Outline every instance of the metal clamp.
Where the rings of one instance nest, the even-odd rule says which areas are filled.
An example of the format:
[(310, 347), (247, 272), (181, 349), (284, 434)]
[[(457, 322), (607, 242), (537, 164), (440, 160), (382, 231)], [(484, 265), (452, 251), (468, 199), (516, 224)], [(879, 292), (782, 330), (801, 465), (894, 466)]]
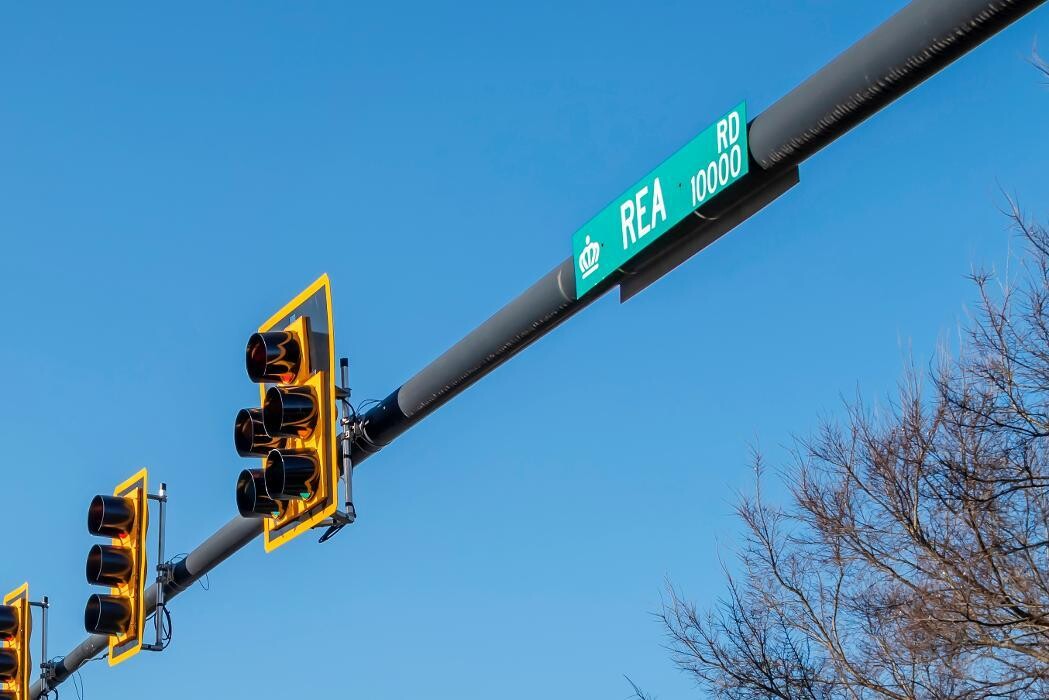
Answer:
[(353, 523), (357, 516), (353, 502), (352, 479), (353, 464), (350, 455), (350, 447), (358, 421), (350, 399), (349, 375), (348, 358), (340, 358), (341, 386), (336, 387), (336, 395), (342, 406), (340, 424), (343, 429), (339, 436), (339, 448), (341, 463), (341, 478), (344, 484), (345, 494), (344, 511), (336, 511), (331, 518), (323, 521), (320, 525), (328, 527), (319, 539), (319, 543), (327, 542), (345, 526)]

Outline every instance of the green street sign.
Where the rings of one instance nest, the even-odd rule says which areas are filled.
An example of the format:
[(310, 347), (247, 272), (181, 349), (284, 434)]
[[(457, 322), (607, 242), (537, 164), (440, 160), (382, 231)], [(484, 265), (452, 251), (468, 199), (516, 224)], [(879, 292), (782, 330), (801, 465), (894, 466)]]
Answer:
[(749, 155), (746, 130), (746, 108), (745, 101), (702, 132), (597, 214), (573, 235), (573, 255), (575, 262), (576, 298), (582, 296), (695, 210), (718, 195), (748, 172)]

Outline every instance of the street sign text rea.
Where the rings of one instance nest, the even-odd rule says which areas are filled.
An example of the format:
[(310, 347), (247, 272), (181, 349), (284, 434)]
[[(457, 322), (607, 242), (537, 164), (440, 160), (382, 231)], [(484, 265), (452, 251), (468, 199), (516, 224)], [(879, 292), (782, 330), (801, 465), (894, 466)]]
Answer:
[(691, 213), (716, 196), (748, 172), (749, 157), (747, 143), (745, 102), (741, 104), (702, 132), (600, 212), (573, 235), (573, 253), (575, 264), (576, 297), (581, 297)]

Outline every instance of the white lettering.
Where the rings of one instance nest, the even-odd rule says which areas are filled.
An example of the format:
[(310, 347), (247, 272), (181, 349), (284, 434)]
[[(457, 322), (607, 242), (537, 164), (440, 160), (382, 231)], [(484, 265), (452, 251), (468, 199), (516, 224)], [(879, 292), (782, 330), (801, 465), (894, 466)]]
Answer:
[(652, 224), (653, 229), (657, 224), (656, 218), (661, 215), (663, 221), (665, 222), (667, 217), (659, 178), (657, 177), (654, 183), (653, 193)]
[(638, 239), (649, 233), (650, 226), (646, 226), (643, 220), (643, 216), (647, 211), (646, 207), (642, 204), (642, 199), (649, 193), (649, 188), (644, 185), (635, 195), (636, 215), (638, 223)]
[(728, 115), (728, 133), (729, 141), (734, 144), (735, 142), (740, 141), (740, 112), (733, 112)]
[(730, 151), (730, 156), (731, 174), (733, 178), (738, 177), (741, 171), (742, 165), (742, 156), (741, 147), (739, 144), (735, 144)]
[(729, 123), (727, 119), (722, 119), (717, 123), (716, 128), (718, 150), (719, 152), (728, 147), (729, 143), (728, 135)]
[(634, 212), (634, 201), (628, 200), (621, 205), (621, 222), (623, 245), (625, 251), (628, 247), (628, 230), (629, 232), (629, 242), (636, 242), (637, 238), (635, 233), (633, 220)]

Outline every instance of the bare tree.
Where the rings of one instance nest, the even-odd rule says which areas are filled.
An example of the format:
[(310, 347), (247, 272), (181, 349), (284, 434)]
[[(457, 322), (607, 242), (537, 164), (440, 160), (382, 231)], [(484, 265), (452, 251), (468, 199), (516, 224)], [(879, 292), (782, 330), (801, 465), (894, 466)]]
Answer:
[(740, 553), (739, 575), (728, 575), (728, 594), (712, 609), (701, 613), (671, 588), (662, 614), (677, 664), (690, 673), (714, 696), (739, 700), (766, 698), (825, 700), (841, 698), (1049, 698), (1049, 308), (1049, 230), (1029, 222), (1015, 206), (1010, 213), (1025, 244), (1016, 281), (999, 284), (986, 272), (972, 275), (980, 301), (954, 357), (943, 355), (928, 372), (911, 369), (888, 408), (874, 409), (859, 402), (848, 405), (844, 421), (822, 425), (815, 437), (800, 443), (785, 473), (791, 497), (789, 507), (780, 507), (761, 497), (761, 456), (754, 457), (759, 487), (737, 507), (747, 535)]

